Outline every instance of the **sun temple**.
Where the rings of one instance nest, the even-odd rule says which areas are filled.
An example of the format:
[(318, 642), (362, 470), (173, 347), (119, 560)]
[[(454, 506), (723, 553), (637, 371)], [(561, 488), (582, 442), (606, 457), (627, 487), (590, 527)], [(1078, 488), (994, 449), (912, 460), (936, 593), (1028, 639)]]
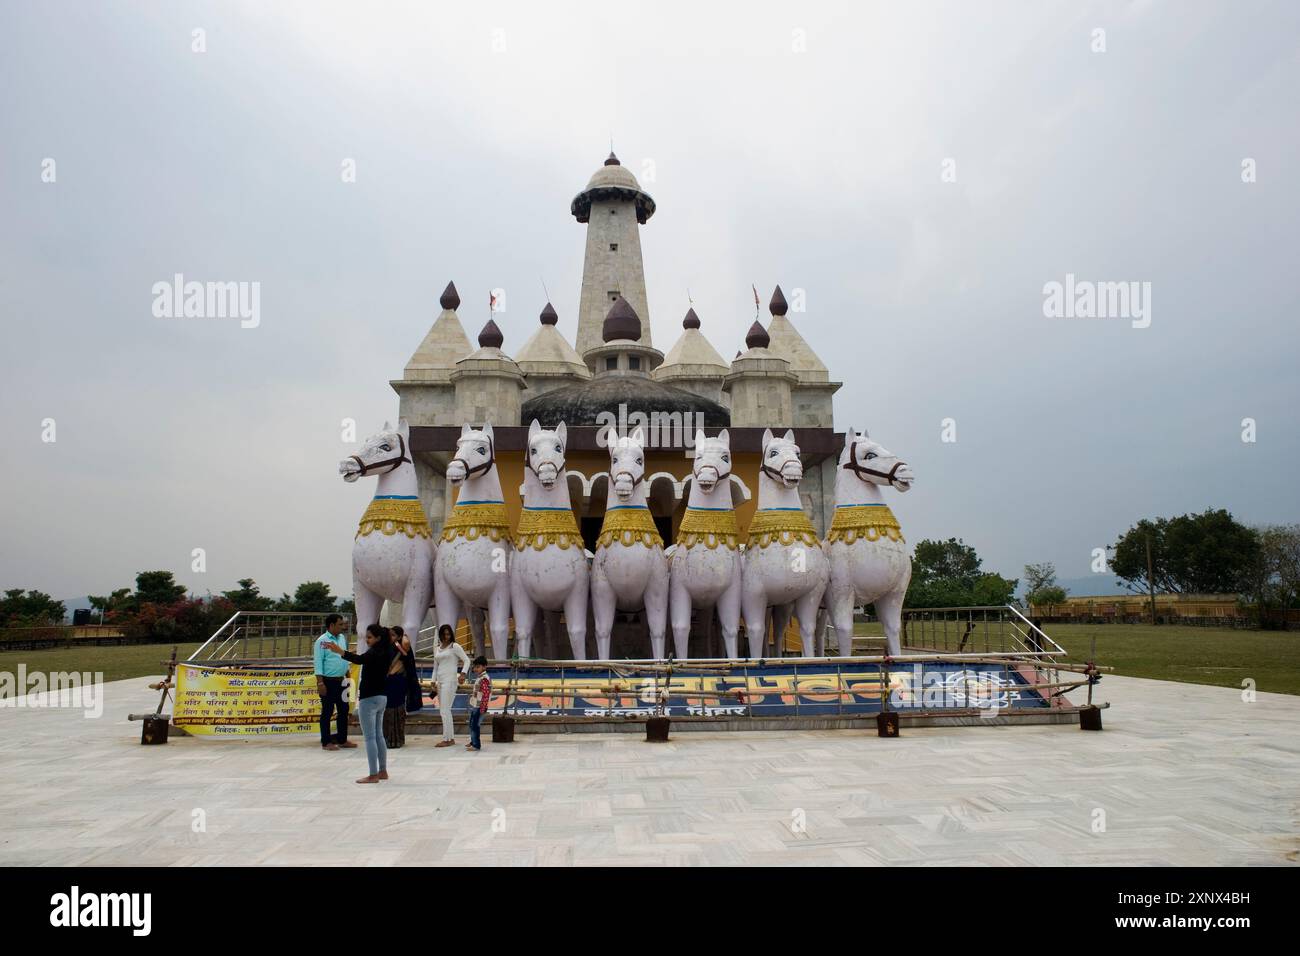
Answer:
[(805, 468), (799, 494), (819, 536), (826, 533), (834, 508), (834, 476), (843, 440), (833, 430), (832, 397), (840, 385), (793, 324), (785, 296), (778, 285), (770, 298), (768, 326), (755, 320), (730, 363), (710, 341), (694, 307), (685, 313), (680, 334), (665, 353), (653, 346), (639, 230), (657, 213), (656, 203), (612, 152), (570, 204), (570, 214), (587, 229), (576, 341), (572, 344), (557, 330), (558, 316), (550, 302), (541, 305), (537, 327), (512, 356), (505, 351), (503, 333), (490, 319), (472, 343), (458, 315), (460, 298), (453, 282), (441, 293), (439, 314), (392, 386), (399, 396), (399, 415), (408, 422), (419, 497), (436, 536), (456, 501), (445, 475), (463, 424), (492, 425), (509, 523), (518, 524), (528, 426), (535, 419), (548, 429), (563, 421), (567, 428), (567, 478), (575, 517), (587, 549), (594, 550), (606, 509), (609, 458), (603, 438), (612, 424), (623, 435), (640, 424), (647, 436), (644, 480), (653, 521), (666, 544), (675, 540), (685, 508), (692, 463), (688, 457), (697, 427), (711, 437), (727, 428), (734, 457), (730, 484), (737, 517), (743, 529), (754, 512), (763, 430), (792, 429)]

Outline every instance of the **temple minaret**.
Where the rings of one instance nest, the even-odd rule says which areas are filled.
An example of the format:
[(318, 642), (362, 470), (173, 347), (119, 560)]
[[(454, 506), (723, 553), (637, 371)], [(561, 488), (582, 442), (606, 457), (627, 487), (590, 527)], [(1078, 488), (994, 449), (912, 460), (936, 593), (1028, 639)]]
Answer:
[(571, 201), (571, 212), (579, 223), (587, 223), (587, 237), (580, 299), (576, 349), (585, 358), (587, 351), (603, 346), (602, 330), (606, 314), (621, 295), (641, 320), (640, 344), (651, 347), (650, 325), (639, 229), (655, 212), (655, 201), (641, 189), (636, 179), (612, 153), (591, 178), (585, 189)]

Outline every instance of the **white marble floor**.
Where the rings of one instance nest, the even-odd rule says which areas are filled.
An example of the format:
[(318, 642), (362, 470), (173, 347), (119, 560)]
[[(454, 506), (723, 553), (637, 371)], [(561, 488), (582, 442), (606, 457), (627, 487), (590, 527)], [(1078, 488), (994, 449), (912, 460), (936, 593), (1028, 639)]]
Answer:
[(1104, 733), (1084, 733), (1074, 726), (907, 728), (899, 740), (878, 739), (871, 731), (688, 733), (656, 746), (633, 734), (521, 735), (512, 745), (486, 745), (480, 754), (432, 747), (436, 738), (421, 736), (390, 756), (391, 781), (371, 787), (352, 783), (366, 769), (363, 750), (323, 753), (312, 735), (276, 740), (173, 739), (166, 747), (143, 747), (127, 713), (151, 711), (157, 699), (144, 678), (107, 684), (104, 716), (93, 720), (72, 709), (0, 708), (0, 865), (81, 864), (99, 865), (346, 864), (889, 865), (1296, 864), (1300, 856), (1300, 697), (1264, 694), (1247, 704), (1231, 689), (1106, 676), (1099, 699), (1111, 700)]

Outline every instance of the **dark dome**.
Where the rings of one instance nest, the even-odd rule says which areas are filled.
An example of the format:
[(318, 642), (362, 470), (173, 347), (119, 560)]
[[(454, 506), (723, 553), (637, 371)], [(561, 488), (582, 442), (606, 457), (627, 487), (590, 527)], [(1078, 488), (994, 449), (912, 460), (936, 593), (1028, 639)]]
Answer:
[(684, 317), (682, 325), (684, 329), (700, 329), (701, 323), (692, 306)]
[(558, 322), (558, 316), (551, 303), (548, 301), (539, 316), (541, 324), (546, 325), (556, 325)]
[(457, 309), (461, 301), (453, 282), (449, 282), (440, 299), (440, 304), (443, 309), (453, 311)]
[(756, 320), (751, 326), (744, 341), (748, 349), (758, 348), (767, 348), (770, 344), (770, 336), (766, 329)]
[(779, 285), (776, 287), (769, 306), (770, 312), (773, 316), (783, 316), (787, 314), (788, 308), (787, 302)]
[(524, 402), (521, 411), (521, 423), (537, 420), (551, 427), (563, 420), (567, 426), (599, 425), (598, 416), (612, 410), (617, 412), (621, 403), (626, 405), (628, 414), (639, 412), (646, 414), (702, 413), (705, 427), (726, 427), (730, 425), (729, 411), (720, 404), (682, 389), (642, 376), (603, 376), (589, 382), (577, 383), (543, 393)]
[(504, 341), (502, 332), (493, 319), (489, 319), (487, 323), (483, 328), (479, 335), (478, 340), (480, 347), (501, 348)]
[(619, 295), (605, 317), (602, 330), (603, 341), (626, 340), (639, 341), (641, 334), (641, 322), (638, 315), (625, 298)]

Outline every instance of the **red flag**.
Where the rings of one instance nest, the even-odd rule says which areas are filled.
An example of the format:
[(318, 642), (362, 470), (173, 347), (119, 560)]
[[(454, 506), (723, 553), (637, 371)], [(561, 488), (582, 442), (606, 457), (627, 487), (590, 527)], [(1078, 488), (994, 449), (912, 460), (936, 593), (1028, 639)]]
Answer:
[(495, 307), (496, 297), (494, 292), (490, 291), (490, 312), (495, 312)]

